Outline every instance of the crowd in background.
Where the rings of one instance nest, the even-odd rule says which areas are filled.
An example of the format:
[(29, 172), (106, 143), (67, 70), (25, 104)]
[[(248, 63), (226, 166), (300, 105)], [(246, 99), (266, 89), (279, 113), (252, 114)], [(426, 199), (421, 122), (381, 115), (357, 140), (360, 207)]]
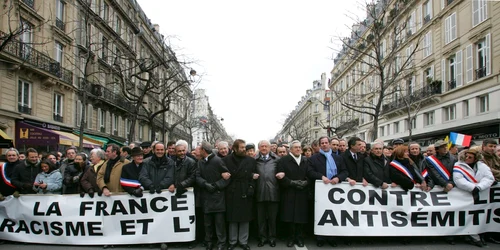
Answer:
[[(231, 144), (220, 141), (215, 148), (206, 141), (188, 153), (188, 145), (186, 141), (132, 143), (123, 147), (108, 143), (105, 149), (93, 149), (89, 155), (77, 152), (76, 148), (69, 148), (64, 152), (40, 153), (31, 148), (20, 154), (14, 147), (6, 151), (6, 164), (1, 164), (0, 202), (10, 195), (17, 197), (23, 194), (78, 194), (82, 197), (109, 196), (114, 193), (126, 192), (134, 197), (142, 197), (144, 192), (155, 194), (170, 192), (181, 198), (189, 187), (194, 187), (196, 204), (197, 240), (208, 250), (215, 248), (232, 250), (239, 246), (246, 250), (250, 249), (248, 242), (250, 233), (258, 238), (258, 248), (267, 244), (276, 248), (279, 231), (287, 231), (282, 236), (287, 247), (303, 247), (305, 234), (311, 234), (308, 225), (312, 225), (314, 209), (314, 180), (334, 185), (340, 183), (371, 185), (384, 189), (398, 186), (407, 191), (416, 187), (427, 192), (440, 185), (447, 192), (455, 188), (462, 189), (475, 195), (500, 181), (500, 151), (495, 140), (485, 140), (482, 145), (460, 149), (443, 141), (438, 141), (422, 153), (419, 144), (396, 139), (387, 145), (378, 140), (368, 145), (356, 136), (348, 140), (323, 137), (309, 145), (303, 145), (298, 141), (279, 144), (265, 140), (260, 141), (257, 146), (238, 139)], [(481, 235), (469, 235), (465, 240), (479, 247), (486, 245), (486, 240), (498, 244), (498, 235), (490, 233)], [(339, 243), (337, 238), (316, 236), (316, 244), (320, 247), (326, 244), (335, 247)], [(445, 238), (450, 244), (455, 244), (456, 237), (451, 235)], [(345, 244), (353, 242), (349, 237), (342, 237)], [(159, 246), (163, 250), (169, 248), (165, 242)], [(187, 247), (192, 248), (196, 246), (195, 241)]]

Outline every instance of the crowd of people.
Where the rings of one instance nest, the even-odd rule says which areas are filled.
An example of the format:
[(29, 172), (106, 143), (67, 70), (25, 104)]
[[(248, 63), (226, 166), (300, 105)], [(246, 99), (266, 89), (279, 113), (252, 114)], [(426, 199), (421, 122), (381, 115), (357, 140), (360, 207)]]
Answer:
[[(279, 144), (265, 140), (260, 141), (257, 146), (238, 139), (230, 145), (226, 142), (219, 142), (215, 148), (206, 141), (188, 153), (188, 143), (184, 141), (134, 143), (123, 147), (109, 143), (105, 150), (93, 149), (89, 155), (77, 152), (77, 148), (68, 148), (64, 154), (58, 152), (42, 154), (31, 148), (25, 151), (25, 160), (15, 148), (7, 149), (6, 162), (1, 165), (0, 202), (10, 195), (17, 197), (23, 194), (78, 194), (82, 197), (109, 196), (114, 193), (126, 192), (135, 197), (142, 197), (144, 192), (156, 193), (169, 192), (180, 198), (190, 187), (194, 187), (195, 195), (197, 229), (196, 238), (209, 250), (215, 248), (232, 250), (239, 246), (245, 250), (251, 249), (248, 243), (252, 222), (256, 225), (255, 233), (258, 238), (258, 248), (268, 244), (272, 247), (277, 247), (278, 227), (285, 231), (286, 245), (303, 247), (308, 224), (312, 224), (314, 209), (314, 182), (320, 179), (323, 183), (334, 185), (340, 183), (371, 185), (383, 189), (398, 186), (407, 191), (416, 188), (427, 192), (440, 185), (447, 193), (455, 188), (462, 189), (475, 195), (500, 181), (500, 153), (496, 140), (486, 139), (481, 146), (460, 149), (453, 144), (450, 149), (447, 142), (441, 140), (421, 152), (419, 143), (411, 142), (405, 144), (402, 139), (396, 139), (387, 145), (381, 140), (367, 145), (361, 138), (353, 137), (348, 140), (322, 137), (310, 145), (303, 145), (298, 141)], [(498, 244), (498, 235), (494, 233), (471, 235), (465, 239), (472, 244), (481, 247), (488, 241)], [(333, 247), (337, 246), (338, 238), (315, 236), (318, 248), (327, 244)], [(451, 235), (445, 239), (454, 245), (455, 238)], [(159, 246), (163, 250), (169, 248), (165, 242)], [(350, 244), (349, 237), (345, 237), (345, 243)], [(197, 244), (189, 244), (190, 249)]]

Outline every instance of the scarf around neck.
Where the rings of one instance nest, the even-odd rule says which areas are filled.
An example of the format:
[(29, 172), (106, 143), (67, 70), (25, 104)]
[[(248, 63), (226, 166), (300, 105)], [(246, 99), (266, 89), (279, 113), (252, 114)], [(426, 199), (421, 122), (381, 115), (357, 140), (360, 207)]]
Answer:
[(332, 155), (331, 148), (328, 152), (327, 150), (326, 152), (321, 149), (320, 149), (319, 153), (326, 157), (326, 168), (327, 178), (330, 179), (337, 175), (337, 167)]

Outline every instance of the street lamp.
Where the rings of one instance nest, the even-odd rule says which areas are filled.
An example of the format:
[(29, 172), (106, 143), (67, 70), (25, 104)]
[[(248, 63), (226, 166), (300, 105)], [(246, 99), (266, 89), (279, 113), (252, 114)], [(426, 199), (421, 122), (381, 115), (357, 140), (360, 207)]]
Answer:
[(327, 136), (330, 137), (331, 137), (331, 133), (332, 127), (330, 126), (331, 122), (331, 115), (330, 102), (325, 103), (319, 100), (315, 97), (312, 97), (306, 101), (309, 103), (313, 103), (313, 100), (320, 103), (324, 106), (328, 106), (328, 117), (327, 122), (328, 120), (328, 125), (325, 127), (322, 128), (327, 130)]

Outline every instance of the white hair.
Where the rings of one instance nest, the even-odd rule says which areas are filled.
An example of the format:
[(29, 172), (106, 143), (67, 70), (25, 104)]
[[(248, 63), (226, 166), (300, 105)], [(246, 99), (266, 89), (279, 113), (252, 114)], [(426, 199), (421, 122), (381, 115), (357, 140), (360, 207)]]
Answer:
[(178, 140), (175, 145), (176, 147), (179, 146), (185, 146), (187, 149), (188, 145), (187, 141), (183, 140)]
[(375, 145), (380, 145), (381, 148), (385, 147), (384, 146), (384, 142), (382, 141), (376, 141), (371, 144), (372, 149)]
[(96, 148), (90, 151), (90, 155), (94, 154), (94, 155), (102, 160), (106, 159), (105, 158), (105, 154), (104, 150)]
[(218, 144), (217, 148), (223, 147), (227, 147), (227, 149), (229, 145), (228, 142), (224, 141), (220, 141)]
[(270, 142), (267, 140), (261, 140), (260, 142), (259, 140), (258, 147), (262, 146), (260, 145), (266, 143), (269, 145), (270, 145)]
[(297, 140), (295, 140), (291, 142), (290, 147), (293, 147), (294, 144), (299, 144), (299, 146), (302, 146), (301, 142)]

